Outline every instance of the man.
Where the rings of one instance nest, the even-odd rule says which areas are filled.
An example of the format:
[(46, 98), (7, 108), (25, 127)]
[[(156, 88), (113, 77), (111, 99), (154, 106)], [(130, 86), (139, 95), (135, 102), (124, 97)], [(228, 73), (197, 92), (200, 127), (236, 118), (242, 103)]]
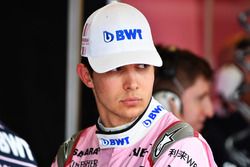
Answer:
[(8, 128), (5, 124), (0, 121), (0, 167), (37, 167), (37, 163), (31, 150), (28, 143), (14, 132)]
[[(234, 50), (234, 54), (231, 62), (225, 62), (217, 69), (215, 86), (215, 90), (217, 94), (217, 102), (216, 113), (212, 120), (208, 121), (203, 134), (207, 140), (214, 152), (215, 159), (217, 164), (224, 167), (231, 166), (237, 166), (241, 167), (250, 166), (250, 143), (249, 145), (250, 130), (249, 126), (250, 120), (250, 54), (250, 37), (243, 37), (243, 38), (235, 42), (233, 50)], [(224, 57), (229, 55), (223, 55)], [(220, 134), (219, 136), (215, 134)]]
[(116, 167), (139, 166), (208, 166), (217, 166), (214, 162), (212, 153), (206, 142), (199, 134), (195, 133), (189, 125), (185, 123), (180, 123), (177, 118), (167, 111), (152, 97), (152, 93), (154, 78), (154, 66), (162, 66), (162, 61), (154, 46), (149, 25), (143, 14), (133, 7), (124, 3), (114, 2), (94, 12), (87, 20), (83, 29), (82, 46), (82, 62), (77, 67), (77, 72), (80, 78), (85, 85), (93, 90), (99, 114), (99, 118), (96, 125), (92, 126), (81, 131), (61, 146), (55, 159), (52, 166), (72, 166), (112, 166)]
[[(211, 118), (214, 115), (211, 97), (212, 91), (213, 71), (207, 61), (204, 59), (187, 50), (174, 47), (165, 47), (157, 44), (157, 49), (163, 60), (163, 65), (158, 71), (154, 87), (154, 97), (167, 107), (180, 119), (185, 121), (191, 125), (196, 131), (201, 131), (207, 118)], [(172, 110), (171, 105), (173, 98), (168, 98), (174, 96), (175, 104), (172, 104)], [(176, 103), (178, 109), (174, 109)]]

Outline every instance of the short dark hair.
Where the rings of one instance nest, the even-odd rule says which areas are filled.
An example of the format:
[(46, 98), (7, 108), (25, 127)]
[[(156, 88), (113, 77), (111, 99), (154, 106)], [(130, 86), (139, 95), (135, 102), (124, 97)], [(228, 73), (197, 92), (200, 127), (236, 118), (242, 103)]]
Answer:
[[(92, 78), (92, 76), (94, 71), (92, 67), (91, 67), (87, 57), (81, 57), (81, 63), (85, 65), (86, 65), (87, 68)], [(155, 74), (156, 74), (156, 73), (155, 72)]]
[(173, 81), (173, 78), (177, 78), (178, 80), (181, 84), (184, 90), (193, 85), (196, 80), (198, 77), (202, 77), (206, 80), (208, 81), (212, 81), (213, 79), (213, 74), (214, 72), (208, 62), (203, 58), (198, 56), (192, 52), (188, 50), (174, 47), (158, 45), (156, 45), (157, 50), (161, 57), (163, 62), (163, 66), (157, 69), (155, 82), (154, 87), (154, 91), (165, 89), (167, 88), (167, 89), (176, 93), (180, 96), (182, 92), (180, 92)]

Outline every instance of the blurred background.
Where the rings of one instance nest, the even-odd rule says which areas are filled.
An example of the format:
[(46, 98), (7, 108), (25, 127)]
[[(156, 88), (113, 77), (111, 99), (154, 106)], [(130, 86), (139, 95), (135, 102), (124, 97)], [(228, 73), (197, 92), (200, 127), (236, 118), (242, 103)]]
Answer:
[[(6, 8), (3, 16), (1, 26), (3, 27), (2, 36), (1, 74), (0, 91), (1, 98), (0, 107), (0, 119), (29, 143), (40, 167), (50, 166), (60, 144), (67, 138), (80, 129), (95, 123), (95, 118), (98, 116), (94, 107), (94, 101), (90, 91), (83, 87), (75, 75), (75, 66), (80, 59), (80, 48), (81, 30), (85, 20), (94, 10), (103, 6), (111, 1), (97, 0), (79, 0), (41, 1), (25, 1), (7, 2), (1, 7)], [(250, 0), (174, 0), (125, 0), (121, 2), (129, 3), (139, 9), (147, 18), (151, 26), (153, 37), (156, 43), (171, 45), (176, 45), (180, 47), (188, 49), (201, 56), (205, 57), (215, 69), (220, 63), (229, 59), (224, 53), (229, 51), (234, 42), (245, 34), (237, 19), (239, 13), (250, 8)]]

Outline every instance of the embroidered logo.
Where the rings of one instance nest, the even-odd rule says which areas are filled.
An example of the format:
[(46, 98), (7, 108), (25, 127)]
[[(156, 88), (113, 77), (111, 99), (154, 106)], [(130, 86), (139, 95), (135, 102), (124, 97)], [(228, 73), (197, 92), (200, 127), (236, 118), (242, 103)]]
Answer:
[(180, 129), (181, 129), (183, 128), (179, 128), (175, 130), (170, 133), (166, 133), (162, 138), (158, 144), (156, 146), (154, 154), (155, 157), (158, 157), (162, 151), (165, 145), (166, 145), (174, 141), (175, 141), (173, 137)]

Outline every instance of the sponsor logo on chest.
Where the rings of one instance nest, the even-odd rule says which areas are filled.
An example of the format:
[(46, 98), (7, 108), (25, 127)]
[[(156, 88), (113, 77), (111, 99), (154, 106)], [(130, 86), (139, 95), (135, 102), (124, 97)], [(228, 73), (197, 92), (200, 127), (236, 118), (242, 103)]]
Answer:
[(120, 146), (127, 145), (131, 142), (129, 142), (129, 137), (127, 136), (128, 137), (120, 138), (109, 139), (107, 138), (101, 138), (101, 144), (104, 146)]

